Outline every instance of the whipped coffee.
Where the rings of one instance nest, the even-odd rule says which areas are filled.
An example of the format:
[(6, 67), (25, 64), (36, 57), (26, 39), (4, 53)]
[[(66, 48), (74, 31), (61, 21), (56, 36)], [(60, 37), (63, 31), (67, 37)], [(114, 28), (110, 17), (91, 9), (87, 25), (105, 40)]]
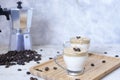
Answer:
[(85, 44), (89, 44), (90, 43), (90, 39), (89, 39), (85, 37), (77, 36), (70, 39), (71, 44), (72, 43)]
[[(73, 57), (86, 56), (87, 56), (87, 51), (83, 49), (78, 48), (74, 48), (73, 47), (69, 48), (65, 48), (63, 52), (64, 54), (64, 55)], [(75, 49), (76, 49), (76, 50), (75, 51)], [(77, 50), (78, 49), (80, 50)]]
[(90, 42), (90, 39), (89, 39), (85, 37), (77, 36), (72, 38), (71, 37), (70, 42), (72, 47), (77, 47), (83, 49), (88, 50)]

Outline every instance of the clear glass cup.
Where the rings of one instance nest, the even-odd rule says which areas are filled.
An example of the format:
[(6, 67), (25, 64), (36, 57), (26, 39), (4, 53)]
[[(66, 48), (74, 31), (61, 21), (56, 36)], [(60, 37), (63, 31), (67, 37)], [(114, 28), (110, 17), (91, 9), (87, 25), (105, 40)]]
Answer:
[[(85, 70), (84, 65), (84, 64), (88, 57), (88, 55), (87, 51), (80, 51), (79, 48), (76, 48), (76, 51), (75, 48), (71, 47), (67, 48), (64, 48), (63, 54), (61, 55), (59, 55), (54, 58), (55, 63), (59, 66), (65, 70), (66, 70), (66, 71), (68, 74), (69, 75), (75, 76), (80, 75), (84, 73), (84, 68)], [(57, 59), (59, 56), (63, 56), (63, 59), (65, 63), (66, 67), (65, 67), (58, 62)]]

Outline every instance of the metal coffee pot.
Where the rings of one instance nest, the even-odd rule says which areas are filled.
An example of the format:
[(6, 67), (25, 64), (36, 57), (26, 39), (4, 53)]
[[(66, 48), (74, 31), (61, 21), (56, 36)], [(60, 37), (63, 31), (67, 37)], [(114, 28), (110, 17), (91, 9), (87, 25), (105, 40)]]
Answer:
[(32, 48), (31, 39), (30, 32), (32, 17), (32, 8), (24, 8), (21, 6), (22, 2), (20, 1), (18, 1), (17, 4), (18, 4), (17, 8), (12, 8), (9, 10), (5, 8), (3, 10), (0, 6), (0, 15), (5, 15), (7, 19), (7, 20), (11, 20), (11, 25), (10, 30), (11, 30), (9, 46), (10, 46), (10, 50), (15, 50), (19, 51), (24, 50), (28, 50)]

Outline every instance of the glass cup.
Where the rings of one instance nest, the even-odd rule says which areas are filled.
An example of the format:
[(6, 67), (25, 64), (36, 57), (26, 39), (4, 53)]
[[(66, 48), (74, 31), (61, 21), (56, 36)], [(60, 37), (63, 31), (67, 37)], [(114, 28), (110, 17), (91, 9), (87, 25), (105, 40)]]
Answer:
[[(84, 64), (88, 57), (88, 55), (87, 51), (83, 50), (81, 52), (79, 48), (75, 48), (69, 47), (71, 48), (66, 48), (63, 50), (63, 54), (61, 55), (56, 56), (54, 59), (55, 63), (59, 66), (65, 70), (66, 70), (66, 71), (68, 74), (69, 75), (75, 76), (80, 75), (84, 73), (84, 68), (85, 70), (84, 65)], [(62, 66), (57, 60), (58, 56), (63, 56), (63, 60), (64, 60), (66, 67)]]

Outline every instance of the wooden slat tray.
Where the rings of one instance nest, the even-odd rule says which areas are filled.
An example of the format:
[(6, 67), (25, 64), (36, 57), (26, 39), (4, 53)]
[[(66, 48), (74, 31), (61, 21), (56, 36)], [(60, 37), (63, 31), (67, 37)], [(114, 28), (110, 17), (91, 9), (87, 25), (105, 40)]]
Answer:
[[(30, 72), (34, 75), (38, 76), (45, 79), (46, 80), (76, 80), (76, 79), (80, 80), (78, 79), (83, 80), (99, 80), (105, 76), (106, 75), (118, 68), (120, 67), (120, 58), (109, 57), (107, 56), (95, 54), (89, 53), (89, 57), (85, 64), (85, 70), (84, 74), (83, 74), (79, 76), (71, 76), (67, 75), (66, 71), (61, 68), (56, 64), (55, 63), (53, 60), (50, 60), (42, 64), (40, 64), (36, 66), (34, 66), (30, 68)], [(61, 57), (59, 57), (58, 60), (60, 64), (64, 65), (63, 58)], [(49, 70), (47, 71), (45, 71), (45, 67), (49, 67)], [(54, 70), (53, 67), (57, 67), (57, 70)], [(103, 60), (107, 61), (104, 63), (102, 63)], [(94, 63), (94, 66), (91, 66), (92, 63)], [(42, 69), (42, 73), (41, 71)]]

